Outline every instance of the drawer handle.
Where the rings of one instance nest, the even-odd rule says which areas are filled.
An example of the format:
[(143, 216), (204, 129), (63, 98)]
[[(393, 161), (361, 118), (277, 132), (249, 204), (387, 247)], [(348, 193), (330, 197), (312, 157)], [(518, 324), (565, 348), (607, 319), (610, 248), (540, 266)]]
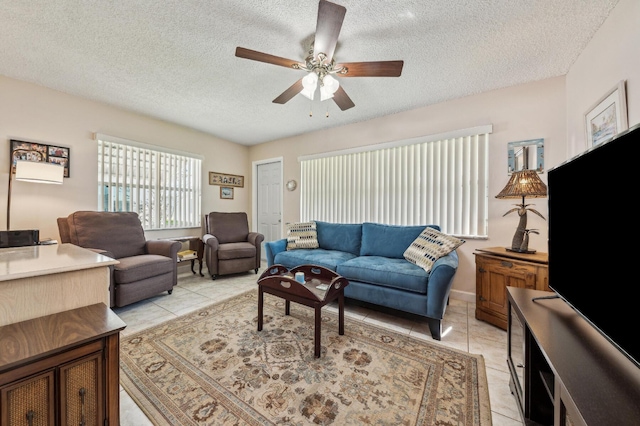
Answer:
[(80, 398), (81, 402), (81, 420), (79, 424), (79, 426), (86, 426), (85, 415), (85, 402), (86, 390), (83, 386), (79, 391)]
[(507, 261), (503, 261), (502, 260), (501, 265), (505, 267), (511, 268), (513, 267), (513, 263)]
[(26, 417), (29, 426), (33, 426), (33, 422), (35, 414), (36, 413), (32, 410), (30, 410), (26, 413)]

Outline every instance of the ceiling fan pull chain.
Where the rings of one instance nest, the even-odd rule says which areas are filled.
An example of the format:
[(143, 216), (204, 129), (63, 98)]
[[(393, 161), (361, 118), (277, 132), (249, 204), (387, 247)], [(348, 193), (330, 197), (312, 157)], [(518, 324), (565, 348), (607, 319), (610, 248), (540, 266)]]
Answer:
[(309, 117), (312, 117), (313, 115), (313, 109), (312, 111), (313, 104), (311, 100), (309, 102), (310, 106)]
[(328, 107), (327, 105), (326, 114), (326, 118), (329, 118), (329, 114)]

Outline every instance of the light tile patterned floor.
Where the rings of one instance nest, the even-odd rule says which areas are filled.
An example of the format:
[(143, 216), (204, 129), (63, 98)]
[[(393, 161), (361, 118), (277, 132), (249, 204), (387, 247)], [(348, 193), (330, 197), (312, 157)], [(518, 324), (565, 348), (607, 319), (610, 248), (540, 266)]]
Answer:
[[(451, 329), (439, 342), (432, 339), (426, 322), (409, 316), (395, 315), (347, 303), (345, 309), (345, 316), (367, 322), (439, 344), (474, 353), (478, 353), (484, 355), (488, 378), (493, 422), (493, 426), (523, 426), (515, 400), (509, 389), (509, 376), (506, 360), (507, 335), (504, 331), (484, 322), (475, 319), (475, 304), (451, 299), (443, 323), (443, 330)], [(178, 274), (178, 283), (171, 296), (164, 292), (156, 297), (114, 310), (127, 325), (121, 336), (126, 336), (208, 305), (255, 288), (258, 276), (251, 272), (220, 277), (213, 281), (204, 267), (205, 278), (192, 274), (188, 267), (180, 266)], [(120, 398), (120, 425), (125, 426), (143, 426), (152, 424), (125, 391), (121, 387)], [(332, 306), (328, 306), (324, 309), (337, 309)]]

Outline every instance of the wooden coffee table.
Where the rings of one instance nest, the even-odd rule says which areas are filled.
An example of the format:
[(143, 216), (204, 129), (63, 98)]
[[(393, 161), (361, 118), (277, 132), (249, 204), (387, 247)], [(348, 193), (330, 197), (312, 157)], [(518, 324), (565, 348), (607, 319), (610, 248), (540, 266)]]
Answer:
[[(334, 300), (338, 299), (339, 309), (339, 334), (344, 336), (344, 288), (349, 284), (348, 280), (328, 269), (317, 265), (302, 265), (290, 270), (282, 265), (276, 264), (268, 268), (260, 277), (257, 283), (259, 287), (258, 310), (258, 323), (257, 330), (261, 331), (263, 327), (263, 296), (265, 292), (285, 299), (285, 315), (290, 315), (290, 301), (314, 308), (315, 312), (314, 337), (314, 357), (320, 357), (321, 323), (321, 308)], [(304, 272), (305, 284), (300, 283), (294, 279), (296, 272)], [(324, 284), (328, 287), (325, 291), (317, 288)]]

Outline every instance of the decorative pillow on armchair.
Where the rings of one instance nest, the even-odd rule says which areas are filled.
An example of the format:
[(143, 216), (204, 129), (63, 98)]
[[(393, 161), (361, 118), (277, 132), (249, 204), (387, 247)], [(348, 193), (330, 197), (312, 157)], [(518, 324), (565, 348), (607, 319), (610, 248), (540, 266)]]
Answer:
[(422, 232), (411, 244), (403, 254), (406, 260), (423, 268), (426, 272), (430, 272), (431, 268), (437, 259), (450, 253), (464, 243), (465, 241), (449, 235), (444, 234), (433, 228), (427, 227)]
[(309, 222), (297, 223), (289, 224), (287, 231), (287, 250), (300, 249), (310, 249), (319, 248), (318, 237), (317, 239), (316, 221), (311, 221)]

